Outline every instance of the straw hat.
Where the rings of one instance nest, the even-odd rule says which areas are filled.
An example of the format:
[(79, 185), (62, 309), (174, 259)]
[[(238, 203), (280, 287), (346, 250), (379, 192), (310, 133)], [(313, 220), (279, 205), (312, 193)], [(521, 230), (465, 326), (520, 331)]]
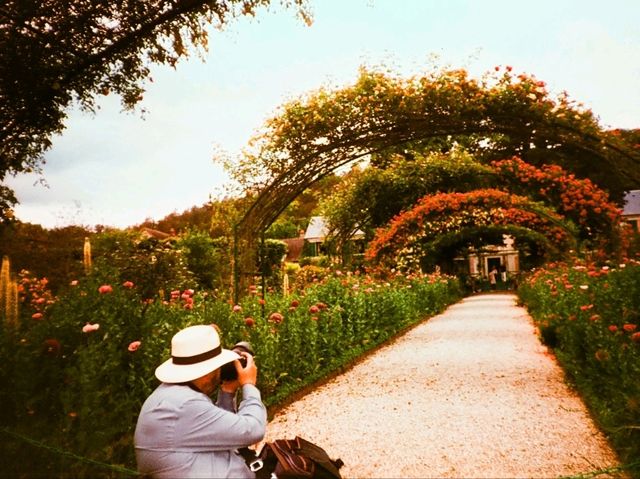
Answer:
[(171, 358), (156, 368), (155, 375), (161, 381), (167, 383), (178, 383), (187, 382), (203, 376), (240, 357), (236, 352), (222, 348), (219, 336), (215, 328), (210, 325), (197, 325), (183, 329), (174, 335), (171, 342)]

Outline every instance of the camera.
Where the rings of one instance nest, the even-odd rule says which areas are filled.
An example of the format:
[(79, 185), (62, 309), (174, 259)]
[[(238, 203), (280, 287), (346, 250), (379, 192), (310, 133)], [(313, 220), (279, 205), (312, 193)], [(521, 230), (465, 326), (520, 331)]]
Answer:
[[(225, 364), (221, 367), (221, 371), (220, 375), (221, 381), (235, 381), (238, 377), (235, 365), (235, 362), (230, 362)], [(254, 352), (253, 348), (250, 343), (244, 341), (236, 343), (232, 349), (235, 353), (245, 352), (254, 357)], [(246, 367), (247, 361), (245, 357), (241, 356), (239, 360), (242, 366), (242, 367)]]

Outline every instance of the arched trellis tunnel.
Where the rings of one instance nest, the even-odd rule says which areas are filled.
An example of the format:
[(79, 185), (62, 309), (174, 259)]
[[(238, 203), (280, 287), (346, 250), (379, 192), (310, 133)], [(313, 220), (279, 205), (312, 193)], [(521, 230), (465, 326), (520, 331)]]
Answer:
[[(558, 148), (591, 157), (620, 175), (637, 175), (638, 158), (615, 139), (601, 130), (590, 112), (581, 112), (565, 101), (554, 102), (535, 79), (520, 76), (518, 81), (506, 76), (496, 85), (480, 84), (457, 71), (443, 73), (439, 76), (400, 80), (377, 73), (363, 72), (356, 85), (329, 94), (322, 91), (304, 101), (294, 102), (286, 106), (282, 114), (267, 123), (268, 132), (261, 138), (258, 153), (250, 159), (256, 163), (256, 170), (264, 173), (271, 179), (260, 190), (257, 198), (234, 228), (234, 295), (237, 300), (245, 279), (256, 274), (258, 244), (264, 232), (296, 197), (309, 186), (342, 166), (376, 153), (392, 152), (402, 148), (427, 149), (434, 148), (434, 140), (442, 140), (450, 145), (462, 137), (469, 150), (480, 150), (487, 139), (507, 139), (514, 153), (534, 147), (543, 152), (551, 152)], [(435, 147), (442, 148), (441, 141)]]

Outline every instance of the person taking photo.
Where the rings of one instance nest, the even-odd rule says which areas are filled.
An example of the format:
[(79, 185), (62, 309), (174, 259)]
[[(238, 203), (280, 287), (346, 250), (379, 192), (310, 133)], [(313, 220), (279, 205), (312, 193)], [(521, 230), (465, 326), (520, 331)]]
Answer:
[[(212, 325), (197, 325), (181, 330), (173, 336), (171, 343), (171, 357), (154, 371), (161, 383), (146, 400), (141, 409), (135, 430), (134, 441), (138, 471), (148, 477), (159, 478), (205, 477), (210, 478), (254, 478), (255, 476), (238, 450), (262, 441), (266, 432), (267, 413), (256, 385), (258, 371), (252, 355), (245, 352), (238, 353), (221, 347), (219, 334)], [(231, 362), (235, 364), (237, 379), (220, 382), (220, 367)], [(236, 406), (236, 393), (242, 390), (242, 401)], [(217, 399), (215, 404), (210, 396), (217, 391)], [(246, 366), (240, 363), (241, 354), (246, 360)]]

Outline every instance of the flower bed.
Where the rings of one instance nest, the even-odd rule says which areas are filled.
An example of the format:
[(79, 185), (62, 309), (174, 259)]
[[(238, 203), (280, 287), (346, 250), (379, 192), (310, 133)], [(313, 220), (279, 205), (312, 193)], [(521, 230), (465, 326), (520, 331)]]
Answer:
[(640, 465), (636, 462), (640, 455), (640, 355), (640, 263), (632, 261), (621, 265), (599, 267), (583, 263), (571, 265), (562, 264), (539, 270), (520, 286), (518, 292), (521, 301), (526, 305), (539, 328), (542, 339), (553, 350), (571, 382), (577, 387), (594, 416), (619, 453), (623, 462), (634, 462), (640, 473)]
[[(24, 441), (8, 441), (1, 451), (8, 474), (57, 476), (62, 473), (90, 477), (118, 475), (123, 472), (89, 464), (88, 460), (135, 469), (132, 438), (140, 405), (158, 383), (154, 376), (155, 367), (170, 355), (169, 346), (172, 334), (189, 325), (215, 323), (222, 329), (224, 346), (229, 347), (241, 339), (253, 343), (259, 368), (259, 386), (268, 405), (275, 405), (301, 389), (340, 368), (408, 326), (438, 312), (461, 296), (458, 280), (441, 276), (398, 277), (383, 281), (364, 275), (333, 275), (304, 289), (304, 294), (288, 296), (268, 295), (264, 300), (255, 289), (238, 305), (229, 304), (210, 293), (188, 290), (162, 291), (156, 299), (142, 301), (137, 286), (130, 281), (109, 283), (92, 276), (74, 282), (58, 298), (51, 298), (42, 282), (27, 277), (23, 278), (21, 317), (18, 326), (3, 325), (0, 338), (1, 380), (5, 387), (0, 393), (2, 424), (7, 430), (55, 448), (25, 448)], [(61, 450), (70, 451), (75, 457), (60, 456)]]

